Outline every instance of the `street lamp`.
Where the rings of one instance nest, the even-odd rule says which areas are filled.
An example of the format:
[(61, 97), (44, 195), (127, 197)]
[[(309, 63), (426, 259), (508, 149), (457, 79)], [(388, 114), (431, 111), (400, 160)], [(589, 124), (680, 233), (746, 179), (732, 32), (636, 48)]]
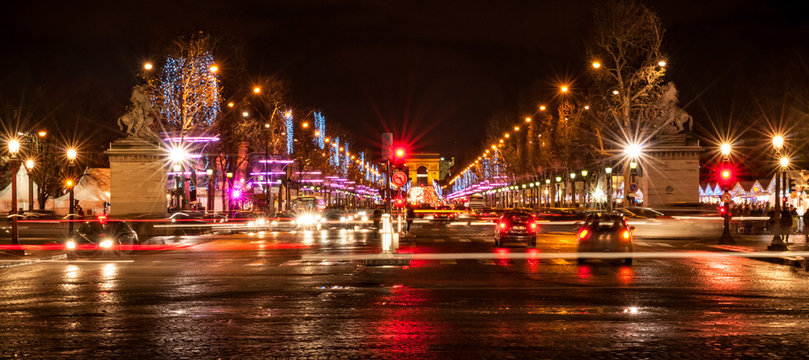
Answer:
[(581, 170), (581, 174), (583, 181), (583, 198), (582, 196), (583, 203), (586, 208), (589, 192), (589, 185), (588, 170), (584, 169), (586, 170)]
[(25, 166), (27, 170), (28, 181), (29, 197), (29, 211), (34, 211), (33, 204), (34, 199), (33, 184), (33, 178), (32, 174), (35, 163), (33, 159), (29, 159), (25, 162)]
[(593, 61), (595, 62), (592, 62), (592, 67), (595, 69), (599, 69), (601, 67), (601, 63), (597, 61)]
[(774, 228), (779, 230), (773, 232), (773, 237), (771, 243), (768, 247), (768, 250), (775, 251), (784, 251), (788, 250), (786, 245), (783, 240), (780, 233), (784, 230), (780, 228), (781, 198), (781, 182), (780, 178), (782, 169), (789, 163), (789, 160), (780, 155), (784, 145), (784, 137), (779, 134), (772, 137), (773, 148), (777, 157), (779, 157), (779, 166), (775, 172), (775, 185), (774, 208)]
[(606, 167), (605, 170), (606, 177), (607, 195), (607, 210), (611, 212), (612, 210), (612, 167)]
[(12, 245), (19, 245), (17, 221), (17, 185), (16, 176), (18, 164), (18, 159), (17, 155), (20, 149), (20, 145), (19, 141), (15, 139), (8, 140), (8, 151), (10, 155), (11, 174), (12, 194), (10, 213), (12, 220), (12, 228), (11, 241)]
[(731, 145), (728, 143), (722, 143), (720, 147), (720, 153), (724, 156), (726, 157), (730, 155), (731, 151)]
[(73, 234), (73, 217), (75, 210), (74, 187), (74, 170), (75, 160), (77, 156), (77, 151), (73, 148), (68, 148), (66, 152), (66, 156), (69, 162), (68, 166), (69, 186), (69, 217), (68, 221), (69, 225), (69, 234)]

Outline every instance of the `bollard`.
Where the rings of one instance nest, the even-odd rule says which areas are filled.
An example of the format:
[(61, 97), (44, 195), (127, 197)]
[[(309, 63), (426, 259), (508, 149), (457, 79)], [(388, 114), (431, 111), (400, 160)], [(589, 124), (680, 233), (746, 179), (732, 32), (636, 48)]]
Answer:
[(382, 253), (392, 253), (393, 231), (390, 216), (390, 214), (383, 214), (381, 219), (382, 227), (381, 231), (380, 231), (382, 239)]

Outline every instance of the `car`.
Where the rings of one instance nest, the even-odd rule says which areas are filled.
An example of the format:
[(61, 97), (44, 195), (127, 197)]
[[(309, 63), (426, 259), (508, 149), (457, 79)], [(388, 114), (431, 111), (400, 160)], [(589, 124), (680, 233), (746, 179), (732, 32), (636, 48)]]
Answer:
[(65, 243), (65, 248), (69, 257), (75, 257), (79, 254), (85, 253), (90, 254), (107, 254), (118, 255), (129, 252), (133, 246), (139, 243), (138, 235), (133, 229), (130, 224), (124, 221), (107, 221), (102, 220), (87, 222), (78, 227), (68, 238)]
[[(632, 232), (634, 228), (627, 225), (625, 217), (619, 213), (606, 214), (602, 213), (597, 213), (588, 216), (577, 232), (577, 247), (579, 253), (605, 252), (616, 252), (631, 253), (633, 246), (633, 237)], [(625, 264), (632, 265), (632, 257), (629, 256), (623, 259)], [(578, 262), (582, 263), (588, 259), (579, 255)]]
[(518, 242), (523, 243), (527, 246), (532, 247), (536, 247), (538, 224), (534, 216), (530, 212), (514, 211), (507, 211), (499, 219), (495, 228), (495, 247), (501, 247), (508, 243)]

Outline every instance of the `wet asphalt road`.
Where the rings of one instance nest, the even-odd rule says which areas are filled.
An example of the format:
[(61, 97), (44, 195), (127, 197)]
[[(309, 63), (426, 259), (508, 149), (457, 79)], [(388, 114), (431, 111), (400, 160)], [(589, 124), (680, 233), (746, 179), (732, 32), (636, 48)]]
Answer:
[[(809, 275), (785, 267), (743, 258), (636, 259), (634, 266), (596, 262), (584, 265), (564, 260), (464, 260), (414, 261), (409, 267), (368, 267), (356, 262), (301, 262), (300, 255), (318, 253), (374, 253), (380, 244), (370, 232), (236, 234), (207, 237), (202, 244), (183, 250), (143, 252), (121, 258), (96, 258), (49, 262), (0, 269), (0, 358), (271, 358), (566, 358), (570, 357), (705, 358), (809, 358)], [(472, 227), (436, 228), (427, 226), (419, 230), (415, 241), (403, 241), (401, 250), (419, 253), (493, 253), (491, 238), (479, 236)], [(693, 251), (689, 240), (637, 240), (634, 251)], [(543, 253), (574, 251), (572, 235), (554, 234), (541, 237), (538, 246)], [(514, 247), (509, 252), (526, 252), (525, 248)]]

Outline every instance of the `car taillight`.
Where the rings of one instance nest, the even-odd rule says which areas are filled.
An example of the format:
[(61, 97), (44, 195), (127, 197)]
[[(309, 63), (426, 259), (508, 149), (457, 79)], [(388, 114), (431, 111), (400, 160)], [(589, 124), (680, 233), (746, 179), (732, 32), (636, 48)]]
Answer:
[(506, 230), (508, 225), (504, 222), (500, 222), (499, 224), (499, 228), (500, 228), (502, 232), (502, 230)]
[(631, 235), (631, 234), (629, 230), (625, 230), (622, 232), (622, 236), (623, 240), (629, 240)]
[(531, 232), (532, 231), (536, 231), (536, 230), (538, 226), (537, 224), (532, 222), (530, 225)]
[(583, 229), (579, 232), (578, 236), (578, 239), (581, 240), (586, 240), (589, 235), (589, 230), (587, 229)]

